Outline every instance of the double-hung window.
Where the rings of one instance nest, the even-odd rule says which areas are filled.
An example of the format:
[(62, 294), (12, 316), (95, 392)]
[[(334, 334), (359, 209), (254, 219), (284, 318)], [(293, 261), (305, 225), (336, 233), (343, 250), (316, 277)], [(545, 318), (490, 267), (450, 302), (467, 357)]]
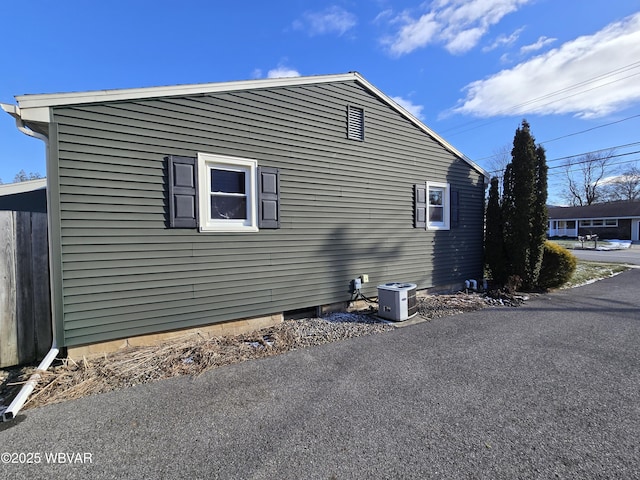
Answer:
[(428, 182), (414, 185), (414, 227), (429, 230), (448, 230), (452, 227), (458, 227), (459, 203), (459, 196), (457, 191), (451, 191), (450, 184), (438, 182)]
[(427, 182), (427, 229), (449, 229), (450, 223), (449, 187), (447, 183)]
[(197, 157), (173, 156), (166, 157), (168, 176), (167, 180), (169, 204), (167, 222), (168, 228), (196, 228), (203, 232), (256, 232), (260, 229), (280, 229), (280, 169), (268, 166), (258, 166), (257, 160), (205, 153), (198, 153)]
[(257, 231), (256, 178), (257, 161), (211, 154), (198, 153), (198, 168), (199, 178), (204, 180), (199, 189), (200, 223), (199, 227), (201, 231), (233, 232), (238, 231)]

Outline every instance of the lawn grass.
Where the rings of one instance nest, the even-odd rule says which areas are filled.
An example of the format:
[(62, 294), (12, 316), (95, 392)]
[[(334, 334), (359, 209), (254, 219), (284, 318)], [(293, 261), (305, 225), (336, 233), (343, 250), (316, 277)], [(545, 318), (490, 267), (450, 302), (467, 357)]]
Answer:
[[(577, 240), (554, 239), (552, 240), (548, 240), (570, 250), (575, 249), (582, 249), (582, 243)], [(608, 242), (605, 240), (598, 240), (597, 244), (599, 248), (600, 247), (604, 247), (615, 248), (619, 246), (615, 243)], [(584, 240), (584, 249), (595, 249), (595, 241), (588, 241)]]
[(593, 282), (602, 279), (607, 278), (626, 270), (630, 267), (618, 264), (609, 264), (590, 262), (578, 260), (576, 270), (570, 280), (560, 288), (571, 288)]

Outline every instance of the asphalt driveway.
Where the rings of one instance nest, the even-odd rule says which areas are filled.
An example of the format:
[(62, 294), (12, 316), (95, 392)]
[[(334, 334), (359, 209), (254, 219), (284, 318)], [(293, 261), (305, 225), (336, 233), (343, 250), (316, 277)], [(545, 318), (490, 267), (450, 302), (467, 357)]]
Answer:
[(640, 266), (640, 245), (633, 245), (629, 248), (625, 249), (604, 251), (605, 250), (584, 250), (576, 249), (571, 251), (578, 259), (589, 261), (607, 263), (619, 263), (634, 266)]
[[(406, 327), (387, 333), (340, 342), (213, 370), (197, 378), (178, 378), (24, 412), (14, 423), (0, 425), (1, 478), (21, 479), (56, 478), (98, 479), (115, 478), (233, 478), (270, 479), (411, 478), (550, 479), (640, 478), (640, 269), (631, 270), (609, 280), (532, 299), (521, 308), (492, 308)], [(66, 457), (79, 463), (52, 464)]]

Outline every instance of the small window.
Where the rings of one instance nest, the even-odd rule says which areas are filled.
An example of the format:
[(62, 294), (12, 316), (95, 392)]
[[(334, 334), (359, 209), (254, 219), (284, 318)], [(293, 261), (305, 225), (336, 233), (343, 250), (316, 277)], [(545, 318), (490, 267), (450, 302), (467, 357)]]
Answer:
[(610, 227), (617, 227), (618, 225), (618, 220), (616, 219), (605, 219), (605, 226)]
[(591, 225), (591, 220), (580, 220), (579, 222), (579, 226), (582, 227), (590, 227)]
[(449, 229), (450, 215), (449, 184), (443, 183), (427, 182), (427, 216), (428, 214), (427, 225), (427, 229)]
[(361, 108), (349, 106), (347, 108), (347, 135), (349, 139), (354, 140), (360, 141), (364, 141), (364, 110)]
[(603, 226), (604, 224), (604, 220), (602, 219), (596, 219), (592, 220), (592, 226), (596, 227)]
[(210, 154), (199, 153), (198, 158), (199, 177), (206, 180), (200, 183), (199, 187), (200, 217), (200, 231), (208, 231), (232, 232), (237, 231), (257, 231), (256, 193), (256, 177), (257, 161)]

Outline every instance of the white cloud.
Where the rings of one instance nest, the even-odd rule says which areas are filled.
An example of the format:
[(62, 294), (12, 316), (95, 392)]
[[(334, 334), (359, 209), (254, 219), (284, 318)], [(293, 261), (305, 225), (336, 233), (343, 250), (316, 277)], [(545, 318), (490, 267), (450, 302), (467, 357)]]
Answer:
[(461, 54), (475, 47), (483, 36), (488, 32), (491, 26), (496, 24), (506, 15), (515, 11), (521, 6), (533, 0), (437, 0), (431, 4), (431, 9), (416, 19), (406, 12), (394, 18), (391, 22), (403, 24), (395, 36), (382, 40), (388, 46), (391, 53), (395, 55), (403, 55), (432, 43), (442, 43), (450, 53)]
[(514, 44), (518, 39), (524, 28), (520, 28), (511, 34), (512, 35), (507, 36), (503, 34), (499, 35), (494, 42), (490, 45), (482, 49), (483, 52), (487, 52), (492, 51), (502, 46), (508, 46)]
[(280, 65), (276, 68), (272, 69), (267, 72), (267, 78), (275, 78), (296, 77), (301, 76), (301, 74), (296, 70), (292, 68)]
[(357, 25), (357, 17), (353, 14), (337, 6), (332, 6), (322, 11), (316, 12), (307, 12), (303, 14), (302, 19), (297, 20), (293, 23), (293, 27), (298, 30), (304, 30), (311, 36), (327, 34), (335, 34), (342, 35)]
[(434, 13), (422, 15), (418, 20), (408, 19), (394, 40), (390, 40), (390, 50), (393, 54), (400, 55), (409, 53), (417, 48), (427, 45), (435, 38), (440, 28), (440, 24), (436, 21)]
[(520, 53), (525, 54), (540, 50), (549, 45), (557, 40), (556, 38), (549, 38), (545, 36), (541, 36), (535, 43), (521, 47), (520, 49)]
[(413, 104), (410, 100), (405, 99), (401, 97), (396, 96), (391, 98), (402, 107), (417, 118), (422, 119), (423, 117), (422, 112), (424, 108), (422, 105), (417, 105)]
[(504, 70), (486, 79), (473, 82), (465, 87), (467, 94), (452, 111), (482, 117), (501, 115), (550, 114), (572, 114), (582, 117), (594, 117), (603, 116), (626, 107), (632, 103), (640, 101), (640, 83), (637, 76), (640, 72), (640, 12), (610, 25), (593, 35), (579, 37), (557, 48), (522, 63), (509, 70)]

